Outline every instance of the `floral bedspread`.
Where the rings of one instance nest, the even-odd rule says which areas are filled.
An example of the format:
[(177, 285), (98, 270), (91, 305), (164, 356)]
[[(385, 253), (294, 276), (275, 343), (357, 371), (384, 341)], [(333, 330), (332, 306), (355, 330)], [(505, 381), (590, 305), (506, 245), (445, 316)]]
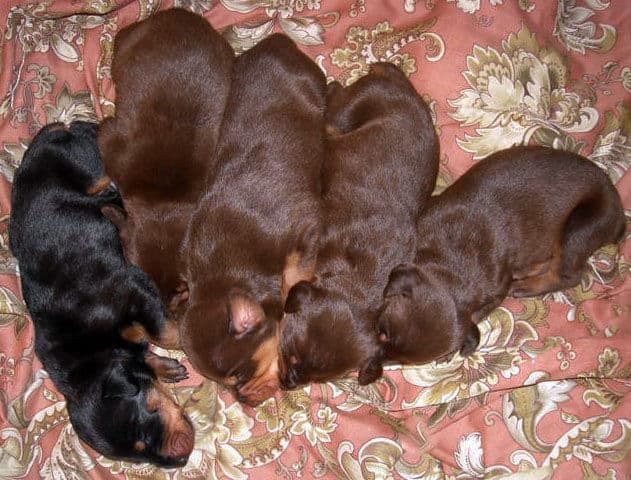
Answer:
[[(401, 67), (431, 106), (442, 145), (439, 191), (488, 153), (519, 143), (549, 145), (579, 152), (600, 165), (616, 184), (631, 218), (631, 2), (618, 0), (177, 0), (2, 0), (0, 7), (0, 466), (0, 478), (85, 479), (89, 478), (324, 479), (631, 478), (631, 232), (620, 245), (602, 248), (591, 258), (579, 287), (537, 298), (508, 299), (481, 324), (482, 340), (478, 351), (465, 361), (458, 356), (448, 363), (389, 369), (379, 383), (360, 388), (353, 377), (292, 392), (282, 392), (255, 409), (238, 404), (228, 391), (193, 373), (190, 379), (171, 388), (196, 425), (195, 449), (187, 465), (178, 471), (109, 460), (81, 444), (69, 423), (64, 402), (33, 352), (33, 330), (21, 294), (16, 263), (6, 245), (12, 176), (32, 135), (43, 125), (56, 120), (99, 119), (113, 111), (114, 90), (110, 78), (113, 37), (119, 29), (158, 10), (178, 6), (203, 14), (240, 53), (274, 31), (286, 32), (333, 78), (348, 85), (366, 72), (371, 62), (387, 60)], [(181, 352), (165, 352), (181, 359)]]

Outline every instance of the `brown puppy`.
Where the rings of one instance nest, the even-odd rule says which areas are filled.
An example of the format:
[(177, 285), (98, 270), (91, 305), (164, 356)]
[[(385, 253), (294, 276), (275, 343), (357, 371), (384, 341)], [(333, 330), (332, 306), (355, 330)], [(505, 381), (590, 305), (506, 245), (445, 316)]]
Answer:
[(366, 384), (375, 380), (382, 374), (378, 343), (374, 332), (377, 311), (388, 274), (393, 267), (412, 258), (415, 251), (415, 227), (418, 214), (430, 196), (435, 184), (439, 159), (439, 146), (428, 108), (405, 76), (396, 66), (386, 63), (372, 65), (369, 73), (345, 90), (334, 84), (330, 87), (328, 99), (329, 148), (323, 174), (324, 229), (318, 256), (315, 282), (299, 282), (290, 290), (281, 324), (279, 372), (281, 385), (290, 389), (309, 382), (323, 382), (340, 376), (359, 367), (359, 384)]
[[(103, 211), (118, 227), (127, 259), (141, 268), (156, 282), (162, 298), (173, 311), (186, 296), (181, 287), (181, 264), (178, 255), (187, 225), (203, 190), (205, 177), (213, 164), (213, 153), (216, 146), (230, 85), (230, 72), (234, 54), (227, 42), (201, 16), (179, 9), (164, 11), (120, 31), (115, 38), (112, 75), (116, 90), (116, 115), (103, 121), (99, 131), (99, 144), (107, 173), (115, 180), (122, 194), (127, 217), (119, 210), (108, 208)], [(129, 334), (143, 336), (142, 329)], [(178, 343), (171, 338), (168, 343)]]
[(188, 306), (180, 327), (182, 346), (194, 367), (202, 374), (225, 384), (239, 387), (252, 378), (265, 375), (256, 391), (245, 391), (249, 404), (258, 403), (278, 388), (278, 377), (269, 371), (277, 346), (276, 329), (282, 314), (284, 299), (281, 292), (299, 280), (311, 278), (316, 253), (320, 216), (320, 177), (325, 144), (324, 120), (326, 85), (323, 73), (287, 36), (272, 35), (238, 58), (234, 63), (232, 87), (221, 131), (216, 170), (190, 224), (183, 249), (189, 293)]
[(500, 304), (507, 294), (517, 297), (537, 295), (574, 286), (579, 282), (587, 259), (599, 247), (616, 241), (624, 232), (625, 222), (619, 195), (606, 174), (590, 161), (576, 154), (543, 147), (516, 147), (493, 154), (469, 170), (442, 194), (433, 198), (418, 225), (418, 248), (415, 263), (402, 265), (393, 270), (384, 293), (383, 310), (379, 319), (379, 338), (383, 346), (385, 360), (407, 363), (423, 363), (443, 358), (459, 350), (464, 357), (473, 352), (479, 343), (479, 334), (476, 324)]

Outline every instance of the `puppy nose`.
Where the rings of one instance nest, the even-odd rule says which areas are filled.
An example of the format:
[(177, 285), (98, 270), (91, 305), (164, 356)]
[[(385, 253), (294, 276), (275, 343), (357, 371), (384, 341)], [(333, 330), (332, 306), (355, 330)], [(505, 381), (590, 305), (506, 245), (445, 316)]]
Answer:
[(186, 462), (193, 449), (193, 440), (192, 436), (182, 432), (175, 432), (171, 437), (169, 444), (169, 451), (172, 456), (178, 461), (182, 460)]

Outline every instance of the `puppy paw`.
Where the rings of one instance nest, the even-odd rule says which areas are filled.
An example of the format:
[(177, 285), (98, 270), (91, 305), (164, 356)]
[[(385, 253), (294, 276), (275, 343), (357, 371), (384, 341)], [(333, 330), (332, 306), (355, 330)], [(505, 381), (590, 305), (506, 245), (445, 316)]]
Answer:
[(178, 361), (174, 359), (159, 356), (151, 352), (148, 352), (145, 358), (146, 363), (152, 368), (156, 376), (161, 380), (168, 383), (175, 383), (187, 379), (189, 375), (185, 366)]
[(254, 408), (261, 404), (264, 401), (273, 395), (269, 394), (258, 392), (251, 394), (245, 395), (237, 391), (236, 393), (236, 397), (239, 402)]
[(266, 384), (250, 386), (250, 384), (247, 384), (236, 391), (236, 394), (238, 401), (252, 407), (255, 407), (262, 403), (269, 398), (273, 397), (280, 387), (279, 382), (275, 379)]
[(160, 372), (156, 372), (160, 379), (168, 383), (176, 383), (184, 380), (188, 378), (189, 376), (188, 372), (185, 366), (178, 361), (173, 359), (165, 359), (164, 365), (162, 367)]

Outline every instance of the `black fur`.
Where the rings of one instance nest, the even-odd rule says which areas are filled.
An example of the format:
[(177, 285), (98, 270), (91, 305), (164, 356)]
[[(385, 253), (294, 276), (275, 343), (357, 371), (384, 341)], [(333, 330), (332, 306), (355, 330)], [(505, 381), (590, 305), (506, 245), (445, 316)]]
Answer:
[[(105, 204), (122, 204), (118, 192), (111, 186), (88, 194), (105, 177), (96, 142), (97, 125), (85, 122), (73, 122), (68, 129), (61, 124), (46, 125), (34, 138), (15, 177), (12, 195), (12, 214), (10, 224), (10, 247), (19, 262), (24, 296), (35, 326), (35, 350), (59, 391), (65, 396), (70, 419), (79, 437), (99, 452), (108, 456), (173, 466), (185, 463), (192, 448), (192, 427), (180, 410), (177, 421), (170, 419), (178, 407), (158, 389), (156, 376), (163, 376), (165, 381), (176, 381), (186, 377), (185, 368), (174, 360), (164, 359), (148, 352), (146, 342), (131, 342), (121, 337), (121, 330), (134, 324), (142, 325), (148, 332), (159, 332), (166, 320), (165, 312), (155, 287), (143, 272), (125, 262), (116, 227), (100, 213)], [(175, 438), (180, 440), (177, 447), (168, 446)], [(152, 405), (148, 408), (147, 399), (152, 395)]]

